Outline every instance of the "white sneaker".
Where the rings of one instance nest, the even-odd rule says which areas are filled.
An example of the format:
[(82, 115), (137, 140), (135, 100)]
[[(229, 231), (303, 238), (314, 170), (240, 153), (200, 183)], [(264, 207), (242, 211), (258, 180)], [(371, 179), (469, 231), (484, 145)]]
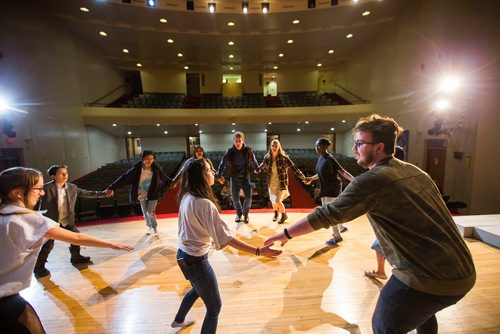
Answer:
[(148, 226), (145, 234), (148, 235), (152, 234), (151, 233), (152, 227), (150, 227)]
[(159, 235), (157, 228), (153, 228), (154, 232), (154, 236), (156, 237), (160, 236)]

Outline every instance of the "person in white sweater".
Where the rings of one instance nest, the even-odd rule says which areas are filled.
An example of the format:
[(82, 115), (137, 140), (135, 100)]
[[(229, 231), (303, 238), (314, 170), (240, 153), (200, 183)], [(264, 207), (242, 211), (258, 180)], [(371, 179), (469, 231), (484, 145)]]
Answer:
[(192, 288), (184, 297), (171, 327), (186, 327), (192, 325), (195, 320), (185, 317), (199, 296), (204, 301), (207, 311), (201, 330), (202, 334), (216, 333), (218, 318), (221, 308), (221, 301), (216, 276), (208, 260), (208, 254), (213, 244), (218, 251), (228, 245), (257, 256), (261, 255), (271, 258), (278, 256), (283, 251), (271, 249), (270, 245), (262, 247), (255, 247), (239, 240), (232, 236), (227, 226), (220, 216), (220, 209), (211, 187), (214, 183), (214, 172), (209, 163), (204, 159), (193, 159), (184, 166), (183, 170), (178, 221), (179, 229), (178, 233), (179, 241), (179, 248), (177, 254), (177, 261), (186, 279), (190, 281)]
[(43, 244), (49, 239), (59, 240), (76, 245), (108, 248), (131, 251), (133, 247), (100, 239), (81, 233), (77, 233), (61, 228), (58, 223), (34, 210), (40, 197), (44, 195), (43, 184), (43, 178), (41, 172), (35, 169), (20, 167), (12, 167), (0, 173), (0, 241), (0, 284), (0, 333), (45, 333), (43, 326), (37, 314), (33, 308), (18, 292), (30, 286), (33, 271), (37, 257)]

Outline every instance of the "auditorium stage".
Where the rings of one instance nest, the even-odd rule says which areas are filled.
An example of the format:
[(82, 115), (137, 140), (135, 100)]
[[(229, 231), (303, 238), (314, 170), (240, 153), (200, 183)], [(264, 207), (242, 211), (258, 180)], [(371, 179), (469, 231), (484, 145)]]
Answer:
[[(217, 275), (223, 304), (220, 316), (218, 333), (226, 334), (279, 333), (371, 333), (371, 318), (379, 292), (385, 281), (365, 278), (363, 271), (376, 268), (375, 255), (370, 248), (374, 235), (367, 218), (363, 216), (347, 224), (349, 231), (343, 235), (345, 240), (339, 247), (331, 248), (324, 244), (332, 231), (322, 230), (291, 240), (280, 257), (274, 260), (258, 258), (230, 248), (211, 254), (210, 261)], [(146, 229), (141, 217), (99, 225), (88, 224), (80, 227), (81, 231), (100, 237), (134, 245), (135, 249), (129, 253), (100, 248), (84, 248), (82, 254), (91, 256), (94, 264), (76, 267), (70, 264), (68, 246), (58, 241), (46, 264), (52, 275), (39, 280), (33, 279), (31, 287), (21, 293), (38, 312), (47, 333), (174, 333), (169, 326), (182, 299), (189, 286), (176, 264), (175, 255), (177, 248), (177, 221), (174, 215), (159, 218), (159, 239), (144, 234)], [(473, 255), (478, 273), (477, 285), (461, 302), (437, 314), (441, 333), (500, 333), (500, 253), (499, 249), (474, 239), (465, 238)], [(254, 245), (261, 245), (264, 240), (285, 227), (271, 221), (272, 213), (267, 210), (255, 210), (250, 216), (251, 222), (247, 225), (233, 223), (233, 212), (223, 216), (228, 225), (239, 238)], [(197, 302), (189, 315), (197, 320), (197, 324), (179, 333), (199, 333), (205, 310), (202, 302)], [(289, 225), (311, 210), (290, 210)], [(391, 273), (388, 264), (385, 271)]]

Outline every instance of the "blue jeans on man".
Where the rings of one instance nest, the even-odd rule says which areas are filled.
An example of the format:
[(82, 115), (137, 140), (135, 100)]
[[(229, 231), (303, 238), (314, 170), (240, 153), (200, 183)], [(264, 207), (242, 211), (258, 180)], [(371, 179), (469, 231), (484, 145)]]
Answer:
[(182, 301), (178, 311), (175, 317), (175, 322), (179, 323), (183, 323), (188, 312), (199, 297), (203, 300), (207, 310), (201, 330), (201, 334), (209, 334), (216, 333), (218, 318), (221, 310), (222, 304), (217, 281), (215, 274), (209, 262), (207, 255), (201, 257), (191, 256), (178, 248), (177, 257), (178, 263), (186, 279), (190, 281), (192, 289), (187, 292)]
[[(233, 204), (235, 208), (237, 216), (241, 216), (242, 215), (246, 218), (248, 218), (248, 214), (252, 203), (252, 188), (250, 180), (250, 176), (245, 178), (241, 178), (231, 177), (230, 180), (230, 185)], [(245, 197), (242, 206), (240, 199), (240, 189), (242, 189)]]
[(417, 328), (417, 334), (434, 334), (438, 333), (438, 326), (435, 314), (439, 311), (449, 306), (456, 304), (465, 295), (455, 296), (446, 296), (424, 293), (411, 288), (392, 275), (382, 290), (379, 297), (372, 319), (372, 328), (374, 334), (403, 333), (407, 333)]

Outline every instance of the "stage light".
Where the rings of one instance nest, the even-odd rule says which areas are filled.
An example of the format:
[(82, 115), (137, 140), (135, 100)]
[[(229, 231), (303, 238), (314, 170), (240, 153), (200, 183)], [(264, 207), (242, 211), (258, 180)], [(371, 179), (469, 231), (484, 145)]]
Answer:
[(210, 13), (215, 13), (216, 9), (216, 4), (214, 3), (208, 3), (208, 8)]
[(146, 3), (147, 1), (147, 6), (150, 7), (156, 7), (156, 0), (147, 0)]
[(244, 1), (242, 3), (242, 12), (245, 14), (247, 14), (249, 9), (249, 5), (248, 2)]
[(262, 12), (263, 13), (265, 14), (269, 12), (270, 8), (270, 7), (269, 3), (263, 3), (261, 4)]
[(442, 79), (439, 83), (439, 90), (443, 92), (449, 93), (453, 93), (454, 92), (460, 87), (461, 83), (461, 81), (459, 77), (455, 76), (447, 76)]
[(451, 105), (450, 101), (449, 100), (441, 99), (437, 101), (435, 105), (436, 110), (441, 111), (448, 109)]

